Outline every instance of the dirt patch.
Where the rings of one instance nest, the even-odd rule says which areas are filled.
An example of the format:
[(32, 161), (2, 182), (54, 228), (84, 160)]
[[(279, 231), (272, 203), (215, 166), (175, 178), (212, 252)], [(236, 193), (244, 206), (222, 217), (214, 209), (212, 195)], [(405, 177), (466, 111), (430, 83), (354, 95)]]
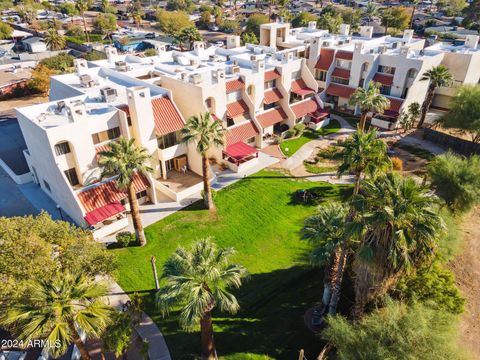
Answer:
[(461, 252), (448, 266), (455, 274), (456, 278), (456, 282), (466, 300), (465, 311), (461, 318), (459, 329), (462, 346), (466, 349), (471, 352), (475, 359), (480, 359), (480, 229), (479, 225), (480, 221), (480, 206), (465, 217), (462, 228), (463, 243)]
[(407, 151), (396, 146), (394, 146), (393, 149), (395, 152), (394, 156), (400, 158), (403, 162), (403, 174), (408, 175), (418, 174), (425, 170), (425, 166), (430, 162), (427, 160), (419, 157)]
[(21, 107), (36, 104), (48, 102), (48, 97), (40, 96), (29, 96), (27, 97), (17, 98), (5, 100), (0, 101), (0, 112), (5, 112), (12, 111), (12, 110), (17, 107)]

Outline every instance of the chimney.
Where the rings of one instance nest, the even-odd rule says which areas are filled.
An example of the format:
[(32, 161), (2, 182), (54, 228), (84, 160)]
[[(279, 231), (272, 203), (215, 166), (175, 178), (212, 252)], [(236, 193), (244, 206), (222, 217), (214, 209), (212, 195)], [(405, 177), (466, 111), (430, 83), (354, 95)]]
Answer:
[(251, 62), (252, 66), (253, 73), (254, 72), (260, 72), (264, 71), (265, 67), (265, 62), (264, 60), (256, 59)]
[(198, 56), (200, 56), (204, 53), (205, 47), (204, 43), (201, 41), (195, 41), (193, 44), (193, 53)]
[(403, 40), (406, 43), (410, 43), (413, 38), (414, 32), (412, 29), (406, 29), (405, 31), (404, 29)]
[(465, 47), (474, 49), (477, 48), (479, 41), (479, 36), (477, 35), (466, 35), (465, 43)]
[(131, 117), (134, 136), (133, 136), (139, 144), (148, 149), (149, 154), (154, 152), (157, 148), (155, 132), (155, 127), (151, 96), (149, 88), (142, 86), (132, 87), (126, 89), (127, 95), (127, 100)]
[(311, 30), (316, 30), (317, 24), (317, 22), (315, 21), (309, 21), (308, 24), (308, 29)]
[(363, 52), (364, 46), (363, 42), (356, 42), (354, 46), (354, 53), (358, 54)]
[(67, 108), (67, 115), (68, 113), (70, 119), (74, 122), (76, 122), (86, 118), (87, 116), (85, 104), (82, 100), (73, 100), (66, 106)]
[(76, 58), (78, 59), (74, 59), (74, 65), (76, 70), (76, 74), (79, 75), (79, 76), (84, 74), (88, 68), (87, 62), (86, 60), (81, 58)]
[(368, 39), (372, 38), (373, 34), (373, 27), (371, 26), (360, 26), (360, 28), (359, 32), (361, 37), (368, 38)]
[(156, 55), (160, 55), (162, 53), (166, 52), (166, 48), (165, 44), (155, 44), (155, 51)]
[(349, 34), (350, 29), (350, 25), (346, 24), (341, 24), (340, 27), (339, 34), (342, 35), (348, 36)]
[(231, 49), (235, 48), (240, 47), (240, 36), (236, 35), (228, 35), (226, 41), (227, 39), (226, 47), (227, 49)]
[(105, 52), (109, 63), (114, 63), (118, 56), (117, 50), (115, 47), (111, 46), (106, 46), (105, 48)]

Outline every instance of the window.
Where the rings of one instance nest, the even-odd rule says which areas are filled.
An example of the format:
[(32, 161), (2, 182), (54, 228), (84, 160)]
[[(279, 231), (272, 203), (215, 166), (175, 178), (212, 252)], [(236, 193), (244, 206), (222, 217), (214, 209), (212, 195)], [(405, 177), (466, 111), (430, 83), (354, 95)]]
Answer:
[(43, 180), (44, 187), (50, 192), (51, 192), (51, 188), (49, 184), (46, 180)]
[(127, 122), (128, 126), (132, 126), (131, 116), (129, 115), (127, 115)]
[(388, 74), (395, 74), (395, 67), (385, 66), (379, 65), (378, 68), (378, 72)]
[(349, 79), (346, 79), (338, 77), (332, 77), (332, 80), (330, 80), (334, 83), (346, 85), (350, 84), (349, 83)]
[(327, 72), (322, 70), (316, 69), (316, 73), (315, 74), (316, 76), (316, 80), (322, 81), (326, 81), (327, 73)]
[(391, 86), (386, 85), (382, 85), (380, 88), (380, 93), (383, 95), (390, 95), (391, 90)]
[(63, 143), (59, 143), (54, 146), (55, 153), (57, 156), (66, 154), (71, 152), (68, 142), (61, 142)]
[(277, 104), (275, 103), (265, 104), (264, 102), (263, 109), (266, 110), (273, 108), (277, 106)]
[(75, 186), (79, 184), (79, 182), (76, 170), (75, 168), (70, 168), (72, 169), (65, 170), (64, 173), (68, 180), (71, 186)]
[(366, 62), (362, 64), (361, 72), (362, 74), (367, 71), (369, 64)]
[(177, 132), (173, 132), (168, 134), (167, 134), (157, 138), (157, 142), (159, 150), (160, 149), (165, 149), (175, 145), (178, 143), (177, 138)]
[(92, 134), (92, 138), (93, 142), (95, 145), (109, 140), (113, 140), (119, 137), (120, 137), (120, 130), (119, 126), (114, 128), (108, 129), (107, 131), (103, 131), (98, 133)]
[(253, 96), (254, 92), (254, 87), (253, 85), (249, 85), (247, 89), (247, 93), (249, 96)]
[(139, 199), (147, 196), (147, 192), (148, 191), (144, 190), (140, 192), (139, 191), (136, 195), (136, 198)]
[(242, 98), (242, 96), (241, 91), (236, 91), (227, 94), (227, 103), (229, 103), (243, 99)]
[(270, 89), (275, 87), (275, 80), (270, 80), (272, 81), (268, 81), (264, 83), (264, 88), (266, 89)]
[(301, 79), (301, 72), (299, 69), (298, 71), (292, 72), (292, 80), (297, 80)]
[(410, 69), (407, 74), (407, 77), (410, 79), (416, 78), (414, 77), (417, 75), (417, 71), (414, 69)]
[(363, 88), (365, 80), (364, 78), (361, 78), (359, 82), (359, 83), (358, 87), (362, 87)]
[(347, 69), (350, 70), (351, 68), (351, 61), (340, 59), (336, 59), (335, 66), (343, 69)]
[(232, 118), (228, 117), (227, 118), (227, 127), (229, 127), (235, 125), (235, 124)]

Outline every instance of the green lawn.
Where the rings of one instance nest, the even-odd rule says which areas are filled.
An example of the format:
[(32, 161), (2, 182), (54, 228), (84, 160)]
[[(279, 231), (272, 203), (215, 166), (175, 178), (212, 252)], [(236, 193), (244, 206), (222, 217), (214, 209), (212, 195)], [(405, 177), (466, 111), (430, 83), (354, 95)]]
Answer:
[(215, 200), (218, 208), (217, 215), (211, 215), (197, 203), (146, 228), (148, 243), (144, 248), (133, 247), (113, 250), (118, 256), (119, 269), (115, 277), (126, 292), (138, 291), (145, 296), (146, 310), (161, 328), (174, 359), (190, 359), (199, 354), (200, 340), (198, 333), (186, 333), (179, 329), (174, 311), (166, 319), (161, 318), (152, 303), (154, 285), (150, 261), (152, 255), (156, 256), (159, 273), (166, 258), (180, 245), (187, 246), (199, 238), (213, 236), (220, 246), (233, 246), (238, 251), (233, 260), (247, 267), (250, 273), (248, 281), (235, 293), (241, 305), (241, 311), (234, 316), (216, 313), (214, 323), (218, 355), (226, 360), (243, 359), (296, 359), (300, 348), (305, 349), (307, 358), (315, 358), (321, 349), (321, 342), (302, 324), (305, 310), (320, 299), (322, 275), (320, 270), (311, 268), (308, 264), (310, 245), (300, 239), (300, 232), (304, 218), (313, 213), (316, 205), (295, 204), (294, 191), (301, 189), (311, 189), (320, 195), (322, 200), (348, 196), (351, 187), (329, 185), (325, 183), (301, 182), (276, 172), (262, 171), (218, 192)]
[(285, 156), (292, 156), (296, 152), (304, 145), (312, 140), (319, 138), (319, 137), (338, 132), (340, 128), (340, 124), (335, 120), (331, 119), (329, 124), (323, 128), (316, 131), (310, 129), (306, 129), (301, 136), (283, 141), (280, 145), (281, 150)]

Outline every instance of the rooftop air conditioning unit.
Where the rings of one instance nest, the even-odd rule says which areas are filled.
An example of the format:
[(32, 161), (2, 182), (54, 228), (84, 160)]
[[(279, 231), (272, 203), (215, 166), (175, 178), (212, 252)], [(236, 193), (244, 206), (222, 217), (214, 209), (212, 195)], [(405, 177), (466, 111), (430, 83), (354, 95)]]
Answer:
[(129, 68), (129, 67), (125, 61), (116, 61), (115, 64), (115, 68), (117, 71), (121, 71), (124, 72), (130, 69)]
[(116, 99), (117, 95), (117, 90), (113, 88), (108, 87), (106, 88), (100, 90), (100, 91), (103, 103), (104, 102), (110, 102)]
[(92, 80), (91, 76), (87, 74), (84, 74), (79, 76), (82, 87), (91, 87), (92, 85)]
[(251, 55), (250, 58), (251, 62), (252, 61), (258, 60), (257, 59), (256, 55)]
[(65, 101), (58, 101), (56, 105), (56, 107), (55, 112), (60, 114), (63, 110), (65, 107), (66, 106)]
[(329, 42), (325, 41), (322, 43), (322, 46), (327, 47), (329, 46)]
[(191, 80), (193, 84), (200, 84), (202, 80), (201, 74), (194, 74), (191, 76)]
[(234, 65), (231, 70), (232, 72), (232, 74), (236, 74), (240, 72), (240, 66), (236, 65)]

